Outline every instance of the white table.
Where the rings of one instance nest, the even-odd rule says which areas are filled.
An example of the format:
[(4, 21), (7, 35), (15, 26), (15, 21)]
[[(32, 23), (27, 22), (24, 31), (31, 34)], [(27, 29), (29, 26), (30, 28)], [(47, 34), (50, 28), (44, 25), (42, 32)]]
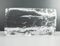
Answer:
[[(0, 38), (0, 46), (60, 46), (60, 32), (56, 32), (54, 35), (50, 35), (38, 36), (5, 36), (1, 35)], [(1, 33), (0, 32), (0, 34), (1, 34)]]

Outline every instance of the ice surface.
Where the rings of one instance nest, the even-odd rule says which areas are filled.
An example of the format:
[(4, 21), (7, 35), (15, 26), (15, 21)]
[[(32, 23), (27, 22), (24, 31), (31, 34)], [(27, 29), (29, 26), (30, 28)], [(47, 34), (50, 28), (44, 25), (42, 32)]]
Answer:
[(57, 18), (56, 9), (52, 9), (48, 8), (49, 9), (45, 8), (6, 8), (5, 11), (5, 15), (7, 19), (6, 24), (4, 29), (6, 34), (9, 35), (7, 34), (12, 35), (18, 35), (16, 34), (25, 35), (29, 35), (27, 36), (36, 35), (40, 35), (53, 34), (54, 32), (55, 30), (56, 32), (56, 20)]

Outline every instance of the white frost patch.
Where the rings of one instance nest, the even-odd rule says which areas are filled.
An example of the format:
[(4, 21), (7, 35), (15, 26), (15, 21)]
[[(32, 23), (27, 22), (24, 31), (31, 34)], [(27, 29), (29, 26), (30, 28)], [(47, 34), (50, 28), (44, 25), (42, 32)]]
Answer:
[[(16, 33), (19, 33), (19, 32), (22, 33), (23, 32), (24, 35), (28, 35), (29, 33), (31, 35), (33, 34), (33, 35), (41, 35), (41, 34), (54, 33), (55, 28), (54, 27), (45, 27), (45, 26), (41, 26), (41, 27), (28, 27), (28, 28), (9, 28), (7, 27), (5, 28), (5, 32), (6, 34), (11, 34), (12, 32), (16, 34)], [(18, 32), (18, 31), (20, 31)], [(24, 32), (26, 32), (24, 33)]]

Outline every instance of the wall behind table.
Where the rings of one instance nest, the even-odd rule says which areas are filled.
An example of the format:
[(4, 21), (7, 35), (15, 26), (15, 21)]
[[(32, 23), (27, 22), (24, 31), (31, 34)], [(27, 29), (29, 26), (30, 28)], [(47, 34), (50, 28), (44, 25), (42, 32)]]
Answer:
[(5, 8), (16, 7), (22, 7), (35, 8), (56, 8), (57, 10), (57, 16), (58, 14), (57, 18), (58, 16), (57, 23), (57, 28), (56, 26), (57, 29), (55, 30), (59, 31), (60, 30), (59, 26), (60, 28), (60, 23), (59, 25), (60, 21), (60, 4), (59, 6), (60, 2), (59, 0), (0, 0), (0, 30), (3, 31), (4, 27), (5, 19), (6, 21), (5, 17), (4, 12), (5, 14)]

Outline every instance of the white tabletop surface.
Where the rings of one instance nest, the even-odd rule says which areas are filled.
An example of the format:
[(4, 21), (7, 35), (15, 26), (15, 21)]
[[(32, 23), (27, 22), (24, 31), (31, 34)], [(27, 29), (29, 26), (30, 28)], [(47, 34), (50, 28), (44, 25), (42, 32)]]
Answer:
[(17, 35), (13, 36), (4, 36), (3, 32), (0, 32), (0, 46), (60, 46), (60, 32), (55, 32), (54, 35), (45, 35), (41, 36), (43, 35), (39, 36), (15, 36)]

